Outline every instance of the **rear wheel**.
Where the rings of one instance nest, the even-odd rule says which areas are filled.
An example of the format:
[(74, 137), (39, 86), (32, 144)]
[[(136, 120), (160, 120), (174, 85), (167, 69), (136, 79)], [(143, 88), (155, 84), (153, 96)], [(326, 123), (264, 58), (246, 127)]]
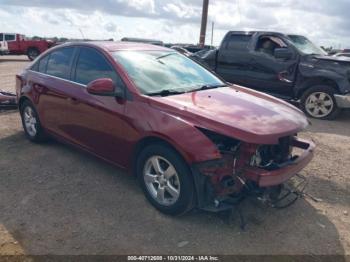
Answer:
[(193, 207), (195, 195), (194, 185), (190, 170), (186, 163), (176, 151), (165, 145), (157, 144), (146, 147), (139, 156), (137, 162), (137, 175), (146, 197), (151, 204), (160, 211), (166, 214), (175, 215), (179, 215), (187, 212)]
[(47, 137), (40, 123), (40, 121), (37, 113), (34, 107), (29, 101), (25, 101), (20, 107), (20, 111), (22, 122), (23, 127), (26, 135), (28, 139), (34, 142), (43, 142), (47, 140)]
[(29, 48), (27, 52), (27, 54), (28, 58), (32, 61), (37, 57), (38, 57), (40, 53), (38, 49), (34, 48)]
[(317, 119), (326, 120), (331, 120), (337, 117), (341, 110), (337, 106), (334, 96), (336, 92), (334, 88), (322, 85), (317, 85), (319, 86), (314, 86), (306, 90), (301, 99), (301, 105), (305, 113), (309, 116)]

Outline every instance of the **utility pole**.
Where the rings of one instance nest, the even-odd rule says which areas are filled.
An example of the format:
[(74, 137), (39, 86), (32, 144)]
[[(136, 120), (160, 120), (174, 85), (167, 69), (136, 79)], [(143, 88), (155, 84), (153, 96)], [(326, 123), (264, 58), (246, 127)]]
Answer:
[(213, 41), (214, 27), (214, 23), (212, 20), (212, 24), (211, 37), (211, 48), (213, 45)]
[(204, 47), (205, 43), (206, 30), (207, 24), (208, 10), (209, 0), (203, 0), (202, 15), (201, 25), (200, 36), (199, 43), (201, 47)]

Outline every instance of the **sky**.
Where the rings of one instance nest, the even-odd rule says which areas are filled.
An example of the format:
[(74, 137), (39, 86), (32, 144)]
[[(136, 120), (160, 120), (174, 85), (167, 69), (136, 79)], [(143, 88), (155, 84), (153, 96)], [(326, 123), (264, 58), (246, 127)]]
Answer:
[[(118, 40), (124, 37), (137, 37), (155, 39), (168, 43), (198, 43), (199, 36), (202, 4), (202, 0), (58, 0), (0, 0), (0, 31), (21, 33), (30, 36), (35, 36), (79, 38), (100, 39), (110, 39)], [(318, 45), (331, 46), (338, 48), (350, 48), (350, 21), (348, 13), (350, 9), (350, 0), (214, 0), (210, 0), (206, 44), (211, 44), (211, 25), (214, 21), (213, 45), (219, 45), (225, 33), (229, 30), (271, 30), (305, 35)]]

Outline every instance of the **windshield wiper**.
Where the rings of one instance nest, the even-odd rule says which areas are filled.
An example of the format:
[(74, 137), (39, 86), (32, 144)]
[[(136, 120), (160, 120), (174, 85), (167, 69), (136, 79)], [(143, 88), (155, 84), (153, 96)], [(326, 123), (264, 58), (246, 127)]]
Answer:
[(203, 85), (200, 87), (196, 89), (192, 90), (191, 89), (191, 93), (193, 91), (197, 91), (204, 90), (213, 89), (215, 88), (229, 86), (226, 84), (216, 84), (212, 85)]
[(168, 56), (176, 54), (175, 52), (172, 52), (167, 54), (154, 58), (157, 60), (161, 59)]
[(164, 96), (173, 95), (185, 93), (184, 91), (167, 90), (166, 90), (164, 90), (160, 91), (151, 93), (147, 93), (148, 96)]
[(156, 92), (151, 93), (147, 93), (148, 96), (164, 96), (180, 94), (186, 93), (203, 90), (212, 89), (220, 87), (224, 87), (229, 85), (226, 84), (216, 84), (212, 85), (203, 85), (196, 89), (189, 90), (185, 91), (171, 90), (164, 90)]

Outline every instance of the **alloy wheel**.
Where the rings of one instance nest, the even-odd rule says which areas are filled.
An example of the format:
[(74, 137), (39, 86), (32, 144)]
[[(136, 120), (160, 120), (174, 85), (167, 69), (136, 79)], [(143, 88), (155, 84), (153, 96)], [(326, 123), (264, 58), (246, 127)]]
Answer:
[(167, 206), (174, 204), (178, 199), (180, 195), (180, 182), (179, 177), (175, 168), (169, 161), (164, 158), (160, 156), (151, 156), (146, 162), (143, 171), (143, 178), (145, 182), (147, 190), (155, 201), (162, 205)]
[(310, 94), (307, 98), (305, 102), (305, 108), (306, 110), (312, 117), (317, 118), (321, 118), (326, 116), (330, 114), (332, 111), (334, 107), (334, 103), (332, 98), (329, 94), (322, 92), (315, 92)]
[(34, 137), (37, 133), (37, 120), (35, 114), (33, 110), (30, 106), (27, 106), (23, 111), (24, 122), (27, 133), (32, 137)]

